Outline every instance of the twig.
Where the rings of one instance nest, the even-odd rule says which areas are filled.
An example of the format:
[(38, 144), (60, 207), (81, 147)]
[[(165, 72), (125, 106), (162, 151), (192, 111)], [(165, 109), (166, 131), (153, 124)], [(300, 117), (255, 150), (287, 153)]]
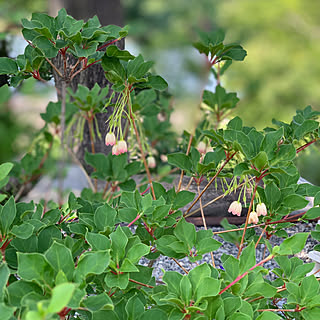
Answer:
[[(178, 185), (177, 191), (176, 192), (178, 193), (180, 191), (183, 179), (184, 174), (184, 170), (181, 171), (180, 179)], [(193, 139), (193, 135), (191, 133), (189, 140), (187, 149), (186, 153), (187, 157), (189, 153), (191, 148), (191, 144)]]
[(256, 249), (262, 237), (266, 230), (267, 226), (266, 224), (259, 238), (258, 239), (258, 240), (255, 245), (255, 249)]
[(185, 217), (189, 212), (192, 208), (198, 201), (209, 187), (214, 181), (220, 173), (225, 166), (234, 156), (237, 152), (235, 152), (229, 157), (227, 157), (227, 158), (215, 175), (216, 176), (212, 177), (208, 184), (205, 187), (198, 197), (197, 197), (188, 209), (184, 214), (183, 216)]
[(46, 57), (45, 58), (46, 60), (52, 67), (60, 77), (64, 80), (64, 76), (62, 74), (57, 68), (51, 61), (51, 60)]
[(189, 273), (178, 261), (178, 260), (174, 258), (170, 258), (184, 271), (187, 275)]
[[(203, 223), (205, 230), (207, 230), (207, 226), (204, 214), (202, 205), (202, 201), (200, 197), (199, 201), (201, 213)], [(213, 252), (211, 250), (210, 253), (212, 261), (212, 264), (214, 268), (216, 268), (214, 260)], [(200, 188), (199, 183), (197, 184), (198, 194), (200, 194)]]

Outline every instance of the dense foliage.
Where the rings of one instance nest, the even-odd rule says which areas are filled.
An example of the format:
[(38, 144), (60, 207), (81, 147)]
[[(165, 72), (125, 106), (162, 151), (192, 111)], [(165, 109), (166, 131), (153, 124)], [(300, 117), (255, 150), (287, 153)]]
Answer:
[[(96, 16), (87, 22), (75, 20), (62, 9), (56, 18), (43, 14), (33, 14), (31, 20), (23, 20), (23, 34), (28, 42), (25, 52), (16, 59), (0, 58), (0, 74), (8, 74), (13, 87), (30, 76), (42, 81), (50, 79), (54, 70), (63, 82), (60, 102), (48, 104), (46, 112), (42, 116), (46, 123), (32, 149), (19, 163), (5, 163), (0, 166), (0, 228), (2, 261), (0, 265), (0, 312), (2, 320), (87, 319), (218, 319), (316, 319), (320, 316), (319, 283), (312, 271), (315, 263), (305, 264), (294, 255), (302, 250), (310, 234), (300, 232), (288, 238), (285, 229), (300, 220), (319, 219), (320, 187), (298, 183), (299, 173), (293, 162), (297, 154), (319, 139), (319, 114), (310, 107), (298, 111), (290, 123), (274, 120), (273, 125), (261, 131), (245, 126), (240, 118), (236, 117), (223, 126), (223, 120), (235, 108), (239, 98), (222, 87), (221, 78), (234, 61), (243, 61), (247, 52), (238, 44), (225, 44), (222, 30), (209, 33), (200, 32), (194, 47), (207, 58), (207, 75), (212, 72), (217, 80), (215, 92), (205, 90), (201, 96), (202, 120), (193, 132), (184, 132), (182, 139), (176, 139), (170, 128), (170, 95), (166, 92), (167, 84), (163, 78), (150, 72), (153, 63), (113, 45), (128, 33), (126, 29), (113, 26), (101, 27)], [(23, 187), (41, 175), (55, 142), (60, 141), (62, 149), (74, 156), (73, 147), (81, 139), (85, 121), (89, 126), (91, 139), (106, 138), (106, 144), (113, 146), (112, 155), (96, 154), (93, 147), (85, 156), (86, 162), (93, 167), (89, 188), (83, 190), (80, 198), (70, 193), (66, 201), (59, 203), (18, 202), (22, 191), (9, 195), (10, 177), (18, 179)], [(223, 244), (213, 238), (213, 232), (207, 229), (203, 214), (204, 230), (198, 230), (185, 219), (199, 200), (202, 212), (201, 197), (217, 178), (230, 178), (224, 195), (238, 190), (239, 199), (230, 205), (231, 214), (241, 215), (242, 206), (249, 207), (245, 224), (234, 230), (228, 223), (224, 223), (227, 232), (220, 234), (222, 240), (233, 243), (238, 249), (237, 257), (223, 254), (221, 267), (215, 265), (215, 251)], [(96, 63), (100, 63), (113, 87), (101, 88), (97, 85), (91, 90), (81, 86), (74, 93), (66, 88), (74, 76)], [(162, 280), (153, 277), (153, 263), (161, 255), (169, 257), (181, 267), (181, 273), (164, 269)], [(181, 172), (179, 186), (165, 189), (160, 179), (171, 174), (173, 169)], [(103, 133), (97, 131), (95, 115), (109, 109), (113, 110)], [(180, 187), (183, 175), (189, 176), (197, 183), (198, 195)], [(293, 211), (302, 209), (308, 204), (307, 197), (314, 197), (314, 208), (292, 216)], [(259, 262), (256, 258), (256, 246), (266, 245), (268, 252)], [(272, 236), (285, 238), (281, 245), (272, 247), (269, 240)], [(186, 269), (177, 261), (187, 256), (191, 267)], [(205, 253), (211, 253), (211, 263), (199, 263)], [(264, 264), (274, 259), (279, 267), (269, 270)], [(58, 55), (64, 62), (60, 71), (53, 61)], [(72, 66), (68, 65), (67, 54), (73, 55), (77, 61)], [(319, 241), (319, 227), (310, 235)], [(208, 185), (201, 190), (202, 179), (208, 179)], [(144, 256), (149, 265), (139, 263)], [(74, 138), (73, 145), (68, 144), (70, 135)], [(106, 98), (108, 90), (112, 90), (112, 97)], [(99, 189), (98, 179), (105, 184)], [(137, 185), (136, 174), (142, 179)], [(170, 138), (173, 145), (166, 144)], [(249, 201), (244, 198), (251, 193)]]

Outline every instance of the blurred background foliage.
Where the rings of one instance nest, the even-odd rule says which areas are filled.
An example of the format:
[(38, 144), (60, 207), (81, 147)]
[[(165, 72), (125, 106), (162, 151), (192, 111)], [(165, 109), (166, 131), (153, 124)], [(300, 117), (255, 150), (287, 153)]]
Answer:
[[(174, 104), (177, 109), (173, 116), (178, 131), (191, 128), (193, 115), (199, 102), (200, 91), (205, 87), (203, 76), (204, 59), (189, 45), (197, 39), (196, 29), (208, 30), (223, 28), (226, 32), (227, 42), (238, 42), (249, 52), (244, 62), (234, 64), (222, 82), (228, 91), (237, 91), (241, 99), (233, 115), (241, 115), (246, 125), (253, 125), (260, 129), (270, 125), (273, 117), (283, 121), (289, 121), (297, 109), (301, 109), (310, 104), (315, 110), (320, 110), (320, 64), (318, 60), (320, 53), (320, 1), (308, 0), (271, 0), (267, 1), (247, 0), (121, 0), (125, 23), (130, 25), (130, 35), (126, 41), (128, 47), (134, 54), (141, 52), (148, 59), (155, 60), (157, 72), (165, 77), (175, 98)], [(63, 0), (0, 0), (0, 32), (7, 34), (17, 34), (20, 27), (19, 22), (22, 17), (30, 17), (31, 12), (52, 10), (54, 5), (63, 6)], [(318, 149), (313, 147), (312, 156), (316, 163), (320, 160)], [(309, 158), (303, 155), (301, 161), (304, 166), (310, 166)], [(313, 179), (317, 174), (305, 173), (306, 178)], [(101, 0), (107, 10), (112, 10), (108, 5), (108, 1)], [(214, 87), (213, 81), (206, 86)], [(0, 149), (1, 154), (5, 151)]]

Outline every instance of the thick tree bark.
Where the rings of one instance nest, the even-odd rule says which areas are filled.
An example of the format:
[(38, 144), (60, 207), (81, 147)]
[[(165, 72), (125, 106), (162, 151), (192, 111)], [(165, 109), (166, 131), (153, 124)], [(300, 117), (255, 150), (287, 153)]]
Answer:
[[(63, 0), (62, 4), (70, 15), (77, 19), (82, 19), (87, 20), (97, 14), (102, 26), (112, 24), (123, 26), (123, 12), (120, 0), (110, 0), (106, 1), (92, 0), (77, 0), (79, 1)], [(79, 84), (83, 85), (91, 89), (96, 83), (101, 87), (110, 86), (104, 75), (104, 71), (100, 65), (92, 65), (92, 66), (75, 77), (69, 85), (75, 93)], [(95, 149), (95, 153), (103, 153), (107, 154), (111, 151), (111, 147), (106, 147), (104, 141), (104, 137), (108, 129), (106, 123), (110, 113), (110, 112), (97, 115), (97, 120), (102, 139), (99, 139), (96, 134)], [(77, 154), (80, 161), (89, 173), (91, 168), (85, 164), (84, 157), (86, 150), (90, 152), (91, 150), (90, 136), (87, 123), (86, 123), (83, 136), (83, 141), (79, 147)], [(61, 87), (61, 80), (55, 73), (55, 81), (59, 98), (59, 91)], [(59, 70), (63, 68), (63, 63), (61, 57), (55, 60), (55, 64), (58, 65)], [(75, 63), (75, 59), (69, 55), (67, 59), (69, 65), (73, 65)], [(124, 40), (116, 43), (122, 50), (124, 47)], [(111, 89), (109, 93), (111, 95)]]

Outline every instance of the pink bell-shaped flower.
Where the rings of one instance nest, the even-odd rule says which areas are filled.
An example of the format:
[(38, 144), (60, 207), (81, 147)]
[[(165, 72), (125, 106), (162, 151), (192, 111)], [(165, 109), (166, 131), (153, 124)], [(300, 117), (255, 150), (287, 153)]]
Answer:
[(119, 155), (118, 146), (118, 144), (115, 144), (112, 148), (112, 155)]
[(262, 216), (260, 215), (266, 216), (267, 214), (267, 209), (265, 204), (263, 203), (261, 203), (257, 205), (256, 210), (258, 216)]
[(118, 148), (118, 154), (122, 154), (127, 152), (127, 145), (126, 141), (122, 140), (120, 140), (120, 142), (119, 140), (117, 144)]
[(252, 224), (256, 224), (260, 221), (259, 220), (257, 212), (253, 211), (250, 213), (250, 214), (248, 222), (249, 224), (254, 223)]
[(111, 133), (107, 133), (107, 135), (105, 137), (105, 142), (106, 146), (114, 146), (116, 143), (116, 138), (114, 134), (115, 133), (109, 132)]
[(242, 207), (241, 203), (238, 201), (233, 201), (230, 206), (228, 210), (228, 212), (233, 214), (234, 215), (240, 216), (241, 215)]
[(149, 156), (147, 159), (147, 163), (149, 168), (155, 168), (156, 166), (156, 161), (154, 157), (153, 156)]

